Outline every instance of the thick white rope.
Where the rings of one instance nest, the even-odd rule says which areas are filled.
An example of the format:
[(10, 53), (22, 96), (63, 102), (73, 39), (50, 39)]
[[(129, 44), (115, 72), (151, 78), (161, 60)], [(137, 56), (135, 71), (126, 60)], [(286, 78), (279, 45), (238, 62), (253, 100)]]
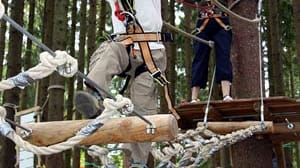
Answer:
[[(131, 100), (127, 98), (122, 97), (121, 95), (116, 95), (116, 101), (109, 99), (105, 99), (103, 104), (105, 108), (101, 115), (89, 123), (78, 132), (75, 136), (68, 139), (67, 141), (46, 147), (41, 147), (33, 145), (28, 142), (23, 140), (11, 127), (5, 120), (6, 115), (6, 111), (4, 107), (0, 106), (0, 133), (5, 136), (12, 140), (17, 146), (38, 155), (49, 155), (53, 154), (58, 153), (71, 148), (80, 143), (84, 139), (92, 134), (108, 120), (115, 115), (118, 114), (118, 109), (125, 107), (123, 106), (129, 107), (133, 107)], [(130, 108), (126, 110), (134, 110)]]
[[(11, 77), (5, 80), (0, 81), (0, 91), (11, 89), (15, 87), (23, 88), (30, 85), (36, 80), (44, 78), (48, 76), (58, 69), (56, 68), (65, 65), (69, 65), (69, 70), (60, 68), (58, 72), (59, 72), (59, 74), (65, 77), (72, 77), (77, 72), (78, 68), (78, 63), (76, 59), (69, 55), (64, 51), (60, 51), (58, 50), (54, 53), (56, 53), (56, 57), (53, 57), (50, 53), (46, 52), (42, 52), (40, 55), (40, 63), (34, 67), (13, 77)], [(1, 9), (1, 4), (0, 7)]]
[(232, 16), (239, 19), (243, 21), (246, 21), (252, 23), (256, 23), (260, 22), (260, 18), (258, 18), (252, 19), (252, 20), (241, 16), (232, 11), (223, 5), (217, 0), (212, 0), (210, 1), (223, 11), (231, 16)]

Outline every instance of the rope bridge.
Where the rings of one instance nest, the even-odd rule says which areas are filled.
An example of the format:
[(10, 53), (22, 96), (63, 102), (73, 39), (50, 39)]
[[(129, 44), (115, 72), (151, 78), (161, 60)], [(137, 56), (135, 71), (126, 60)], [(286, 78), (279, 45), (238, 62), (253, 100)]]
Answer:
[[(230, 145), (247, 138), (251, 136), (255, 133), (263, 131), (264, 128), (259, 124), (254, 126), (224, 135), (220, 135), (208, 130), (206, 127), (200, 126), (194, 130), (190, 130), (185, 133), (179, 134), (174, 138), (172, 137), (173, 141), (169, 141), (167, 145), (160, 150), (157, 148), (158, 143), (153, 143), (151, 152), (156, 159), (160, 161), (158, 167), (196, 167), (226, 145)], [(101, 115), (89, 122), (83, 127), (73, 136), (62, 142), (48, 146), (40, 146), (34, 145), (25, 140), (16, 133), (5, 119), (6, 117), (6, 109), (0, 106), (0, 133), (13, 141), (17, 145), (25, 150), (30, 151), (38, 155), (49, 155), (61, 152), (71, 148), (79, 144), (88, 137), (92, 136), (96, 131), (109, 121), (111, 117), (116, 116), (120, 117), (119, 109), (123, 109), (124, 113), (122, 113), (127, 115), (133, 112), (133, 105), (130, 100), (119, 95), (110, 99), (105, 99), (103, 104), (105, 108)], [(88, 83), (92, 83), (98, 89), (106, 93), (99, 87), (84, 75), (78, 71), (78, 61), (64, 51), (58, 51), (54, 52), (46, 46), (40, 42), (33, 36), (8, 17), (4, 12), (3, 4), (0, 1), (0, 17), (8, 22), (18, 30), (29, 37), (33, 41), (37, 43), (42, 48), (47, 51), (40, 54), (40, 63), (34, 67), (13, 77), (0, 81), (0, 91), (11, 89), (15, 87), (23, 88), (29, 86), (35, 81), (46, 77), (50, 75), (55, 71), (64, 77), (71, 77), (76, 74), (87, 80)], [(89, 149), (88, 154), (94, 157), (98, 157), (106, 167), (114, 167), (113, 163), (108, 157), (109, 152), (106, 148), (102, 148), (98, 146), (91, 146)], [(226, 12), (237, 17), (236, 14), (230, 11), (217, 1), (213, 0), (212, 2)], [(239, 17), (241, 19), (250, 22), (256, 23), (260, 21), (259, 19), (250, 20), (245, 18)], [(174, 157), (180, 158), (178, 163), (174, 163), (170, 160)], [(155, 129), (155, 125), (151, 125), (151, 129)], [(212, 43), (207, 42), (208, 45), (213, 46)], [(149, 132), (155, 134), (152, 130)], [(200, 41), (202, 39), (196, 39)]]

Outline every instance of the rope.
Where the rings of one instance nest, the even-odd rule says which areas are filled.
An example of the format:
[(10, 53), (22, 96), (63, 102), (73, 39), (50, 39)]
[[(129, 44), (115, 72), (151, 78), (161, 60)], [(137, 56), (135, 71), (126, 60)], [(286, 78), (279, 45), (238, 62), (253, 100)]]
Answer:
[(163, 21), (163, 24), (169, 28), (185, 36), (186, 37), (193, 39), (202, 43), (206, 44), (210, 47), (213, 48), (214, 44), (214, 42), (212, 41), (208, 41), (200, 38), (196, 36), (186, 32), (182, 30), (177, 28), (169, 23), (165, 21)]
[(209, 107), (211, 99), (213, 87), (215, 78), (216, 69), (216, 65), (215, 65), (213, 73), (213, 76), (211, 80), (211, 85), (208, 98), (207, 103), (205, 110), (204, 121), (203, 119), (204, 127), (207, 127), (207, 121), (209, 109)]
[(190, 168), (198, 166), (222, 148), (226, 146), (231, 145), (247, 138), (251, 136), (255, 133), (263, 131), (263, 128), (259, 125), (255, 125), (248, 128), (236, 131), (229, 134), (223, 135), (219, 135), (209, 130), (202, 126), (197, 128), (194, 130), (189, 130), (182, 134), (178, 134), (176, 141), (172, 146), (176, 146), (174, 148), (170, 147), (166, 147), (161, 150), (155, 148), (156, 144), (154, 142), (152, 145), (152, 149), (151, 153), (152, 153), (155, 159), (156, 159), (162, 162), (158, 165), (164, 166), (162, 165), (176, 165), (169, 160), (174, 156), (181, 156), (178, 162), (179, 166), (177, 167), (185, 167)]
[[(103, 103), (105, 108), (101, 115), (89, 123), (78, 132), (75, 136), (68, 139), (67, 141), (46, 147), (40, 147), (33, 145), (28, 142), (23, 140), (11, 127), (6, 121), (5, 123), (6, 112), (5, 108), (0, 106), (0, 133), (5, 136), (12, 140), (18, 146), (26, 150), (38, 155), (49, 155), (53, 154), (58, 153), (71, 148), (80, 143), (84, 139), (92, 134), (99, 128), (108, 120), (113, 116), (118, 113), (118, 109), (125, 107), (133, 107), (131, 100), (127, 98), (122, 97), (121, 95), (116, 95), (116, 101), (109, 99), (105, 99)], [(130, 108), (126, 110), (131, 110)]]
[(252, 23), (256, 23), (260, 22), (260, 18), (256, 18), (252, 20), (241, 16), (235, 13), (228, 8), (223, 5), (217, 0), (211, 0), (212, 3), (215, 4), (215, 5), (226, 13), (229, 14), (229, 15), (241, 20), (244, 21)]
[(89, 147), (87, 151), (88, 155), (89, 155), (93, 158), (96, 159), (96, 158), (100, 159), (101, 163), (106, 166), (112, 166), (114, 165), (111, 159), (108, 157), (109, 151), (107, 148), (105, 148), (95, 145), (93, 145)]
[(208, 10), (210, 7), (211, 6), (207, 7), (196, 4), (194, 4), (184, 1), (186, 0), (177, 0), (178, 3), (182, 3), (184, 5), (189, 7), (198, 9), (203, 10)]
[[(17, 23), (5, 14), (2, 11), (3, 15), (0, 15), (1, 17), (1, 19), (3, 19), (8, 22), (16, 29), (25, 35), (34, 42), (40, 47), (51, 54), (55, 58), (57, 53), (53, 51), (48, 47), (44, 44), (42, 43), (35, 37), (27, 31)], [(67, 76), (72, 74), (73, 75), (76, 73), (80, 78), (85, 79), (88, 84), (93, 87), (109, 96), (109, 98), (113, 98), (110, 93), (98, 86), (98, 84), (97, 84), (77, 69), (76, 70), (68, 71), (73, 67), (68, 64), (64, 64), (63, 66), (59, 67), (57, 67), (58, 72), (65, 74)], [(10, 89), (11, 84), (6, 81), (6, 82), (3, 83), (5, 88), (8, 89)], [(0, 12), (1, 10), (1, 5), (3, 5), (0, 0)], [(1, 86), (0, 88), (2, 88)], [(65, 72), (67, 73), (64, 73)]]
[[(263, 97), (264, 99), (263, 87), (263, 72), (262, 49), (261, 30), (261, 22), (258, 22), (258, 31), (259, 49), (259, 70), (260, 88), (260, 99), (261, 97), (260, 104), (260, 112), (261, 124), (262, 128), (265, 128), (264, 117), (264, 104)], [(259, 0), (258, 3), (258, 12), (257, 17), (260, 21), (261, 20), (262, 2), (262, 0)]]
[(57, 68), (58, 67), (65, 64), (70, 64), (71, 66), (72, 71), (69, 73), (65, 73), (65, 70), (63, 70), (59, 71), (60, 75), (64, 76), (65, 77), (70, 77), (74, 75), (78, 68), (78, 64), (76, 59), (75, 59), (69, 55), (64, 51), (60, 51), (58, 50), (55, 52), (57, 56), (53, 58), (48, 52), (44, 52), (40, 54), (40, 63), (34, 67), (31, 68), (24, 72), (22, 72), (15, 76), (9, 78), (5, 80), (0, 81), (0, 91), (11, 89), (15, 87), (23, 88), (30, 85), (35, 81), (46, 77), (53, 73)]
[(239, 3), (240, 3), (241, 0), (237, 0), (233, 2), (233, 3), (227, 8), (231, 10)]

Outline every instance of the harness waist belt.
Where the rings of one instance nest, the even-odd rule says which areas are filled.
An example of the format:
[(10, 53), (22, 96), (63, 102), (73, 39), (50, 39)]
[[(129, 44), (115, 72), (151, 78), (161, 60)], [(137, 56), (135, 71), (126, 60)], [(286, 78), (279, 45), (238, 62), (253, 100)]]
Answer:
[(173, 37), (171, 33), (157, 32), (146, 32), (144, 33), (123, 34), (119, 34), (111, 35), (111, 38), (115, 40), (116, 41), (122, 41), (129, 38), (134, 42), (170, 42), (174, 41)]

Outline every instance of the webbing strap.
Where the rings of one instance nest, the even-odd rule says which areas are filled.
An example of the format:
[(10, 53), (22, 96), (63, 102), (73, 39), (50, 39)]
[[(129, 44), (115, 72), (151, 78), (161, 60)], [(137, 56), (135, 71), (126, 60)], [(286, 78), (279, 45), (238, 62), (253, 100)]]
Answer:
[[(144, 41), (139, 41), (136, 43), (138, 43), (144, 63), (145, 63), (148, 71), (151, 75), (153, 79), (159, 83), (160, 85), (164, 87), (165, 97), (166, 103), (167, 101), (169, 111), (174, 115), (177, 120), (181, 119), (180, 118), (176, 111), (173, 107), (169, 94), (168, 83), (169, 83), (165, 77), (157, 67), (154, 62), (150, 48), (148, 42)], [(131, 16), (126, 16), (127, 20), (126, 26), (127, 32), (128, 35), (141, 34), (145, 34), (141, 26), (135, 18), (129, 18), (135, 15), (135, 12), (133, 8), (133, 0), (119, 0), (122, 4), (125, 11), (133, 15)]]
[[(149, 42), (138, 42), (141, 52), (145, 65), (146, 63), (147, 68), (151, 75), (153, 79), (155, 79), (160, 85), (164, 87), (165, 99), (168, 105), (168, 108), (170, 112), (174, 115), (177, 120), (181, 119), (180, 118), (176, 111), (173, 107), (169, 94), (168, 83), (169, 83), (165, 77), (161, 72), (156, 66), (153, 59), (148, 43)], [(138, 22), (135, 28), (135, 33), (143, 33), (143, 31), (140, 25), (139, 26)]]
[(201, 26), (195, 30), (197, 30), (197, 33), (199, 33), (203, 31), (204, 30), (208, 23), (211, 18), (215, 19), (216, 22), (223, 28), (224, 28), (224, 30), (228, 31), (232, 29), (232, 27), (228, 25), (223, 24), (225, 23), (219, 18), (222, 16), (214, 16), (214, 15), (210, 17), (205, 17), (203, 22)]
[(202, 32), (205, 28), (207, 25), (209, 21), (209, 18), (206, 18), (203, 23), (198, 30), (200, 32)]
[[(167, 84), (168, 82), (164, 76), (163, 76), (161, 72), (157, 67), (154, 62), (149, 46), (148, 42), (138, 42), (139, 48), (140, 48), (142, 57), (147, 67), (149, 72), (154, 79), (161, 85), (163, 86)], [(136, 23), (134, 30), (134, 33), (144, 33), (142, 27), (138, 24), (140, 23)], [(135, 25), (131, 24), (132, 27)]]
[(224, 28), (224, 30), (228, 31), (229, 30), (231, 29), (231, 26), (227, 25), (225, 25), (221, 19), (217, 17), (214, 18), (219, 25)]
[(146, 33), (142, 33), (126, 34), (119, 34), (111, 35), (111, 38), (117, 41), (121, 41), (126, 40), (129, 38), (132, 40), (132, 44), (134, 42), (164, 42), (173, 41), (173, 38), (171, 33), (157, 32), (144, 32)]

